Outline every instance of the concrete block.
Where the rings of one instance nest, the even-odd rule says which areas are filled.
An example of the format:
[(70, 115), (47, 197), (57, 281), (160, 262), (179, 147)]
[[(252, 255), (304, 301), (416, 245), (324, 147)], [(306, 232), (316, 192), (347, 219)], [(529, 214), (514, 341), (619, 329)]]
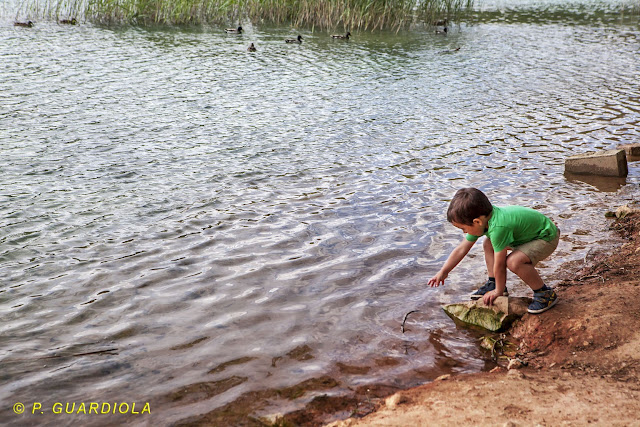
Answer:
[(640, 143), (635, 143), (637, 144), (629, 144), (621, 145), (617, 148), (621, 149), (624, 149), (626, 153), (627, 156), (640, 157)]
[(628, 173), (627, 160), (625, 150), (619, 149), (617, 150), (611, 150), (586, 153), (569, 157), (565, 161), (565, 172), (577, 174), (584, 174), (605, 176), (626, 177)]

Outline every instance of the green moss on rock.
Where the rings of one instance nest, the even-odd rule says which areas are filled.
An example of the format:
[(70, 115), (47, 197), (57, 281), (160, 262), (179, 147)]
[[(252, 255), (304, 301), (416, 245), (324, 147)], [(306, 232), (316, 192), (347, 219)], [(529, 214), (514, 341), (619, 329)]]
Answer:
[(462, 303), (447, 304), (443, 307), (444, 311), (453, 319), (467, 325), (477, 326), (493, 332), (501, 331), (507, 329), (513, 321), (521, 317), (526, 311), (526, 305), (528, 302), (526, 298), (505, 298), (498, 303), (490, 307), (484, 306), (481, 300)]

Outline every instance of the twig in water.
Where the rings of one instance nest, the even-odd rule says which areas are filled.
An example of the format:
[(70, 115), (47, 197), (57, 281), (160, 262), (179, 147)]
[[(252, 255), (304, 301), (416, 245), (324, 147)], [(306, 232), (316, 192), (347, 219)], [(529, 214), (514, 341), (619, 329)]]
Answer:
[(36, 357), (32, 359), (30, 358), (23, 358), (11, 360), (11, 362), (22, 362), (34, 360), (42, 360), (64, 358), (73, 357), (77, 357), (93, 355), (100, 355), (104, 354), (109, 355), (117, 355), (118, 348), (107, 348), (107, 349), (91, 351), (79, 353), (69, 354), (55, 354), (46, 356)]
[(109, 349), (91, 351), (87, 352), (71, 354), (67, 355), (59, 355), (57, 354), (49, 356), (45, 356), (38, 359), (50, 359), (55, 358), (74, 357), (78, 357), (98, 354), (102, 354), (117, 355), (118, 348), (107, 348)]
[(401, 330), (404, 335), (405, 329), (405, 323), (409, 315), (413, 313), (420, 311), (418, 310), (413, 310), (409, 312), (404, 316), (404, 319), (402, 323)]

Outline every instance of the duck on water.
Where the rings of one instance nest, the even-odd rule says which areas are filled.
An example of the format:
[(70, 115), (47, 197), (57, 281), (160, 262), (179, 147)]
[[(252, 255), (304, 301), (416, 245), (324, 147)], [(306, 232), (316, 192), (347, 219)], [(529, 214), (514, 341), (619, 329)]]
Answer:
[(285, 39), (285, 42), (288, 43), (294, 43), (301, 44), (303, 39), (301, 35), (298, 35), (296, 39)]
[(348, 32), (344, 35), (332, 35), (331, 37), (334, 39), (339, 39), (348, 40), (352, 33)]
[(241, 34), (243, 30), (241, 26), (236, 27), (238, 28), (229, 28), (225, 29), (225, 32), (228, 34)]

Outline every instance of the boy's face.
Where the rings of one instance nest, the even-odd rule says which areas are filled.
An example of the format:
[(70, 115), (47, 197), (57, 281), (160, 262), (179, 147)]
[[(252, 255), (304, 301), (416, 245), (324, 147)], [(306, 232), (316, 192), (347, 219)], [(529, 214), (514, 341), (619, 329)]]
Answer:
[(474, 219), (471, 225), (462, 224), (455, 221), (451, 224), (460, 229), (465, 233), (475, 236), (481, 236), (484, 234), (486, 227), (488, 221), (484, 215), (482, 217)]

